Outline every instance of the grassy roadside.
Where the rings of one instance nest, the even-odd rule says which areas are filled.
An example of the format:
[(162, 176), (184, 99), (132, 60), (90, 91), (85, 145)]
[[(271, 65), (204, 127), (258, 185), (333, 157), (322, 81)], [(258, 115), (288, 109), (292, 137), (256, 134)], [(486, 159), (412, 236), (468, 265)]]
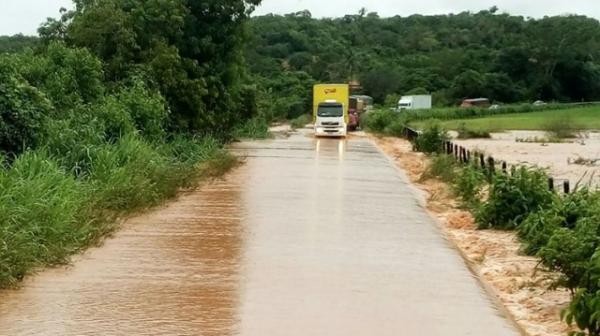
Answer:
[[(464, 119), (446, 120), (440, 121), (440, 125), (446, 129), (453, 130), (458, 130), (463, 125), (470, 129), (480, 131), (526, 130), (545, 130), (549, 121), (556, 120), (569, 120), (578, 128), (582, 130), (587, 130), (600, 129), (600, 108), (596, 107), (584, 107), (580, 108), (542, 111), (517, 114), (503, 114), (483, 117)], [(428, 121), (415, 121), (410, 124), (418, 128), (424, 128)]]
[(113, 144), (108, 144), (92, 149), (89, 153), (92, 166), (88, 174), (76, 176), (64, 168), (59, 157), (42, 148), (20, 154), (10, 165), (5, 165), (0, 172), (0, 243), (0, 288), (14, 287), (25, 277), (39, 268), (67, 263), (71, 256), (99, 242), (104, 237), (114, 231), (119, 218), (159, 204), (176, 195), (181, 188), (193, 187), (201, 180), (222, 175), (236, 164), (236, 159), (226, 151), (218, 141), (210, 138), (197, 139), (186, 137), (180, 137), (165, 143), (153, 144), (134, 136), (127, 136)]

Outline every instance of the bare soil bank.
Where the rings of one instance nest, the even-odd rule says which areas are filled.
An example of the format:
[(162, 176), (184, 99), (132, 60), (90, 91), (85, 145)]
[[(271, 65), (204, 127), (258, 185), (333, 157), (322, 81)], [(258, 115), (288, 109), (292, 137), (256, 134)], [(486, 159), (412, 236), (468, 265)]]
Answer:
[(381, 138), (371, 137), (380, 148), (393, 159), (397, 166), (406, 171), (412, 183), (425, 193), (427, 208), (433, 216), (437, 218), (442, 228), (449, 238), (460, 250), (474, 271), (488, 288), (493, 292), (520, 326), (528, 335), (535, 336), (566, 335), (570, 329), (560, 320), (560, 311), (570, 302), (570, 294), (565, 290), (548, 290), (552, 279), (556, 275), (537, 269), (538, 259), (519, 254), (520, 243), (514, 233), (490, 230), (477, 230), (473, 217), (469, 212), (460, 209), (458, 203), (452, 196), (449, 186), (437, 180), (420, 181), (421, 176), (427, 167), (429, 160), (424, 154), (413, 152), (411, 144), (406, 140), (395, 138)]

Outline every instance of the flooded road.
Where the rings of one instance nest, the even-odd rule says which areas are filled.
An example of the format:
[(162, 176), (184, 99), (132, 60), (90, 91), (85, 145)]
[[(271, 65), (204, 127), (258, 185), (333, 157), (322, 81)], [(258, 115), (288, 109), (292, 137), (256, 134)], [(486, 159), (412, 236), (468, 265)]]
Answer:
[(450, 247), (432, 220), (421, 207), (408, 182), (369, 140), (314, 139), (298, 135), (288, 139), (238, 144), (234, 152), (247, 157), (246, 164), (226, 178), (186, 194), (171, 204), (129, 221), (119, 233), (102, 247), (90, 250), (70, 267), (46, 271), (27, 281), (21, 290), (0, 292), (0, 335), (242, 335), (246, 336), (309, 335), (518, 335), (511, 323), (500, 315), (455, 250)]

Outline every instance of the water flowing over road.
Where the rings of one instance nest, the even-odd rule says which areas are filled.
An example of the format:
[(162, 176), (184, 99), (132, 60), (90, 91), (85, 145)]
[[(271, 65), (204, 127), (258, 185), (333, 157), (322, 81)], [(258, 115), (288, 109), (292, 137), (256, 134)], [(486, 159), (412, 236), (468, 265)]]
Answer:
[(128, 221), (122, 230), (104, 245), (78, 257), (73, 266), (45, 271), (27, 281), (21, 290), (0, 292), (0, 335), (241, 335), (245, 336), (368, 335), (518, 335), (512, 323), (502, 317), (456, 251), (449, 244), (419, 202), (408, 182), (384, 155), (368, 140), (313, 139), (303, 135), (295, 135), (287, 139), (240, 143), (233, 151), (246, 158), (246, 163), (226, 178), (185, 194), (170, 204)]

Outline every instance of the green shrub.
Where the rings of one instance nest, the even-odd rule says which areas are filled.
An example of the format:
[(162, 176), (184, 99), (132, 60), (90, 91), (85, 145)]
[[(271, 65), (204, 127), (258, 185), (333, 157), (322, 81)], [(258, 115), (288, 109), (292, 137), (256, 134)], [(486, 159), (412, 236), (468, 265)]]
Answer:
[(397, 137), (403, 137), (405, 134), (406, 125), (403, 119), (401, 118), (395, 118), (390, 124), (385, 127), (383, 132), (385, 135)]
[(43, 122), (53, 109), (50, 102), (45, 95), (36, 88), (31, 86), (17, 74), (13, 65), (4, 58), (0, 56), (0, 151), (18, 153), (27, 148), (35, 145), (43, 128)]
[(491, 133), (487, 130), (480, 130), (468, 129), (466, 125), (466, 123), (461, 123), (457, 131), (458, 131), (458, 139), (476, 139), (478, 138), (483, 139), (487, 139), (491, 138)]
[(464, 205), (475, 209), (480, 203), (480, 196), (483, 188), (487, 182), (487, 178), (485, 174), (477, 164), (470, 164), (459, 169), (453, 181), (453, 190), (461, 199)]
[(563, 115), (565, 116), (555, 117), (547, 121), (543, 127), (549, 139), (559, 139), (572, 138), (576, 137), (576, 133), (579, 128), (568, 115)]
[(480, 228), (515, 229), (530, 213), (538, 211), (552, 204), (554, 194), (548, 190), (547, 176), (542, 170), (532, 170), (522, 167), (515, 170), (513, 175), (505, 174), (498, 174), (494, 175), (490, 190), (489, 198), (476, 213), (476, 220)]
[(591, 267), (591, 259), (597, 249), (600, 242), (599, 229), (600, 221), (588, 219), (583, 219), (579, 221), (574, 229), (560, 228), (554, 232), (546, 245), (539, 250), (538, 255), (542, 259), (542, 264), (551, 271), (561, 273), (560, 279), (556, 283), (556, 287), (561, 286), (567, 288), (573, 292), (578, 288), (582, 287), (587, 288), (591, 285), (597, 287), (599, 284), (590, 284), (589, 271)]
[(421, 180), (427, 180), (433, 178), (437, 178), (441, 180), (446, 182), (450, 182), (454, 180), (456, 176), (457, 172), (457, 164), (454, 158), (451, 156), (443, 154), (434, 154), (431, 158), (431, 160), (425, 171), (421, 177)]
[(523, 243), (523, 251), (529, 255), (536, 255), (540, 249), (547, 245), (548, 242), (555, 232), (557, 230), (562, 227), (562, 224), (564, 220), (558, 213), (554, 207), (531, 213), (518, 227), (518, 234)]
[(433, 122), (426, 126), (426, 127), (418, 137), (414, 141), (416, 149), (421, 152), (428, 153), (433, 153), (440, 152), (443, 148), (445, 142), (449, 140), (449, 137), (446, 131), (442, 128), (440, 124), (436, 122)]
[(107, 141), (112, 142), (118, 141), (122, 137), (134, 133), (136, 130), (133, 118), (127, 106), (116, 96), (107, 96), (101, 103), (91, 106), (91, 113), (102, 122), (103, 132)]
[(134, 123), (135, 127), (146, 139), (155, 140), (160, 140), (164, 139), (166, 135), (165, 128), (168, 116), (168, 112), (164, 98), (156, 91), (150, 91), (140, 79), (134, 79), (131, 85), (123, 88), (117, 93), (116, 97), (120, 103), (126, 108)]
[(106, 91), (103, 82), (104, 76), (102, 66), (102, 62), (89, 51), (83, 48), (70, 48), (59, 42), (51, 42), (42, 53), (35, 53), (31, 51), (18, 55), (13, 55), (13, 61), (19, 72), (29, 83), (45, 93), (57, 109), (69, 109), (83, 103), (92, 103), (101, 99)]
[(539, 212), (535, 212), (529, 215), (518, 228), (520, 237), (524, 244), (524, 251), (528, 254), (533, 255), (537, 253), (541, 248), (545, 246), (556, 229), (561, 228), (573, 229), (580, 220), (593, 217), (600, 212), (600, 194), (584, 190), (560, 197), (556, 197), (551, 205)]
[(362, 123), (367, 130), (375, 133), (384, 134), (386, 128), (391, 124), (398, 118), (399, 118), (398, 114), (389, 110), (376, 110), (363, 115)]
[(269, 124), (265, 118), (261, 116), (257, 116), (245, 122), (237, 128), (234, 132), (234, 137), (237, 139), (267, 139), (273, 137), (269, 129)]
[(600, 291), (592, 291), (584, 288), (577, 291), (567, 309), (562, 314), (563, 319), (571, 326), (575, 323), (580, 330), (584, 330), (587, 332), (573, 332), (569, 334), (572, 336), (596, 336), (600, 335)]
[(312, 122), (312, 118), (311, 116), (307, 114), (303, 114), (303, 115), (291, 120), (290, 124), (293, 130), (294, 129), (298, 129), (303, 128), (308, 124)]
[(65, 170), (70, 171), (77, 176), (84, 175), (88, 175), (91, 169), (91, 155), (94, 151), (105, 143), (104, 125), (102, 121), (92, 115), (88, 107), (81, 106), (73, 111), (63, 119), (50, 119), (46, 121), (44, 130), (40, 143), (60, 164)]

